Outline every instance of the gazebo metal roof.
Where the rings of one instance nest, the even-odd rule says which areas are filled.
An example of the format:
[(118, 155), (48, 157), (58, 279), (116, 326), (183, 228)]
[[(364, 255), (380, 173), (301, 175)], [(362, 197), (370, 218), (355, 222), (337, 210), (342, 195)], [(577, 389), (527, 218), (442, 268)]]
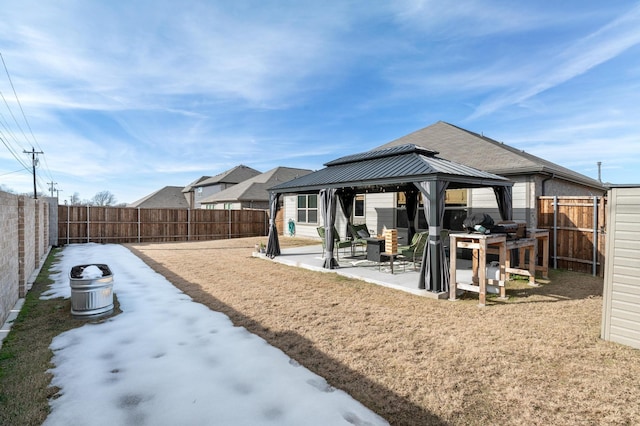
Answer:
[(444, 251), (440, 234), (444, 213), (445, 193), (447, 188), (493, 187), (501, 216), (507, 221), (512, 216), (512, 182), (506, 178), (438, 157), (437, 152), (411, 144), (406, 144), (342, 157), (325, 164), (325, 168), (282, 184), (271, 187), (270, 208), (270, 227), (267, 254), (272, 257), (280, 254), (275, 218), (278, 206), (278, 195), (286, 193), (320, 193), (320, 210), (324, 221), (326, 253), (324, 268), (334, 269), (338, 265), (333, 257), (335, 213), (338, 197), (343, 210), (352, 204), (356, 192), (406, 192), (408, 209), (410, 199), (413, 213), (417, 206), (417, 190), (423, 195), (425, 216), (429, 224), (429, 234), (422, 261), (419, 287), (435, 292), (448, 292), (449, 277)]
[(385, 191), (390, 189), (401, 190), (405, 186), (418, 182), (441, 180), (450, 182), (450, 188), (512, 186), (512, 182), (503, 177), (438, 157), (436, 152), (412, 144), (408, 144), (384, 149), (364, 152), (339, 158), (325, 164), (325, 168), (285, 183), (274, 186), (269, 190), (278, 193), (293, 193), (316, 192), (323, 189), (349, 187), (366, 189), (372, 192)]

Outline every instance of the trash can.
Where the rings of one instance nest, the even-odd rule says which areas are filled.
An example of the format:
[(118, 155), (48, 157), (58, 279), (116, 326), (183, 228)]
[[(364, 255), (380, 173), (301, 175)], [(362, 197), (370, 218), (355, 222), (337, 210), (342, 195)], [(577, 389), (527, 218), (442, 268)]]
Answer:
[(107, 264), (87, 264), (72, 267), (70, 272), (71, 300), (71, 315), (78, 316), (84, 317), (107, 314), (113, 310), (113, 275)]

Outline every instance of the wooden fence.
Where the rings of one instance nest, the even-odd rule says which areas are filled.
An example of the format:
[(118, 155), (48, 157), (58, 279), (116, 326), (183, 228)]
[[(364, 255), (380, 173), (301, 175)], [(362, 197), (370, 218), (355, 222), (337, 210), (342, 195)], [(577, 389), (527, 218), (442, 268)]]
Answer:
[(538, 198), (538, 228), (550, 230), (550, 266), (565, 269), (589, 273), (600, 276), (604, 276), (605, 249), (606, 240), (605, 236), (606, 224), (606, 197), (586, 196), (564, 196), (560, 197), (542, 196)]
[(176, 241), (190, 241), (224, 239), (257, 236), (264, 236), (268, 234), (268, 213), (262, 210), (226, 210), (138, 208), (79, 206), (58, 206), (58, 244), (95, 242), (100, 243), (163, 242)]

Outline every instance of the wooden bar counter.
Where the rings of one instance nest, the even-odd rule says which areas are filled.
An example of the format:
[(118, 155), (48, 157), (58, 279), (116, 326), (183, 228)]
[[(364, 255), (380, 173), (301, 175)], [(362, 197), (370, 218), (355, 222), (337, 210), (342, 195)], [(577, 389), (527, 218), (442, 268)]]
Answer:
[[(505, 291), (504, 286), (506, 273), (505, 266), (507, 256), (506, 247), (506, 234), (455, 233), (450, 234), (450, 291), (449, 300), (456, 300), (458, 288), (467, 291), (477, 292), (479, 295), (479, 305), (484, 306), (486, 302), (487, 285), (498, 284), (501, 297), (505, 297)], [(472, 269), (473, 283), (471, 284), (458, 283), (456, 275), (457, 271), (457, 248), (464, 248), (473, 250), (473, 265)], [(490, 246), (497, 249), (499, 254), (500, 276), (499, 280), (486, 278), (486, 256)]]
[[(529, 277), (529, 285), (536, 285), (535, 281), (536, 271), (540, 271), (546, 279), (548, 275), (549, 235), (549, 230), (532, 229), (527, 232), (527, 237), (511, 239), (504, 234), (456, 233), (450, 235), (450, 300), (456, 300), (458, 289), (479, 293), (479, 305), (484, 306), (486, 302), (486, 293), (488, 288), (497, 292), (504, 298), (506, 296), (505, 285), (511, 274), (517, 274)], [(473, 250), (472, 284), (459, 283), (456, 276), (457, 270), (457, 248), (464, 248)], [(499, 280), (486, 278), (486, 254), (497, 254), (499, 258)], [(512, 264), (511, 254), (514, 249), (518, 249), (519, 259), (518, 265)], [(542, 263), (538, 265), (537, 258), (539, 245), (542, 245)], [(494, 284), (499, 285), (496, 290)]]

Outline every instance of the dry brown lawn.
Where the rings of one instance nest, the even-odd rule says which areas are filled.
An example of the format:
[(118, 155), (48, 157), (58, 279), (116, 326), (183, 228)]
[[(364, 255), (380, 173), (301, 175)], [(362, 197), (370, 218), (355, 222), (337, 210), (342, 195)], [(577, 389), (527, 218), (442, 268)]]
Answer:
[[(234, 323), (260, 336), (338, 388), (343, 389), (395, 425), (455, 424), (564, 424), (640, 424), (640, 351), (600, 340), (602, 279), (588, 275), (554, 270), (548, 283), (535, 288), (510, 282), (508, 303), (489, 298), (486, 308), (479, 308), (476, 296), (458, 302), (438, 301), (331, 274), (300, 269), (252, 257), (254, 242), (266, 239), (243, 239), (186, 243), (134, 244), (128, 246), (152, 267), (197, 301), (228, 315)], [(309, 243), (303, 240), (281, 238), (282, 247)]]

